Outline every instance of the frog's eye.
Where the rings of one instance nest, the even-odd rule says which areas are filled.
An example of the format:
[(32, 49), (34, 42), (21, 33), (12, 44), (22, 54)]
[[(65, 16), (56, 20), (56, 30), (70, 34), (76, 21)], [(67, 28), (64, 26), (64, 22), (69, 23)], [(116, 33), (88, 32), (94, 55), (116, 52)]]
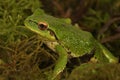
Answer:
[(38, 28), (41, 30), (46, 30), (48, 27), (47, 23), (43, 22), (39, 22), (38, 24)]

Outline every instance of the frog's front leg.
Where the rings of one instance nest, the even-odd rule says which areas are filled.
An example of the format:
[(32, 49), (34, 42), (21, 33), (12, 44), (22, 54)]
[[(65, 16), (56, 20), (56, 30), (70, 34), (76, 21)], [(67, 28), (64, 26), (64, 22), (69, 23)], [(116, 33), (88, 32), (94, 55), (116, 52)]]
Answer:
[(67, 62), (67, 53), (65, 49), (60, 45), (56, 45), (55, 49), (58, 54), (59, 52), (59, 57), (56, 64), (52, 75), (51, 80), (54, 80), (60, 72), (62, 72), (66, 66)]

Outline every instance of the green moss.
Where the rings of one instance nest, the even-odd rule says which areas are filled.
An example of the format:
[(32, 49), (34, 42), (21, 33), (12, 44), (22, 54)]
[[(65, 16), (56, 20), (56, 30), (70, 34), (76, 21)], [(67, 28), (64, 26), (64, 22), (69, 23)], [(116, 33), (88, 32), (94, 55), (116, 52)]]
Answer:
[(89, 64), (85, 63), (87, 64), (82, 64), (82, 65), (74, 69), (68, 79), (69, 80), (120, 80), (120, 67), (119, 69), (120, 65), (120, 64), (97, 64), (87, 63)]

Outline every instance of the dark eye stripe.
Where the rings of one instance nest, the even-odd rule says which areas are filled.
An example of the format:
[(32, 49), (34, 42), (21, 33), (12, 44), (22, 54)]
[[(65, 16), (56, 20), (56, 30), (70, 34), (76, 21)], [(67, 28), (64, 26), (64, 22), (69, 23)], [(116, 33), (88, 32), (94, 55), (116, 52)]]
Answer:
[(57, 36), (55, 34), (52, 30), (48, 29), (47, 29), (50, 33), (50, 35), (55, 37), (56, 39), (57, 40), (58, 40)]

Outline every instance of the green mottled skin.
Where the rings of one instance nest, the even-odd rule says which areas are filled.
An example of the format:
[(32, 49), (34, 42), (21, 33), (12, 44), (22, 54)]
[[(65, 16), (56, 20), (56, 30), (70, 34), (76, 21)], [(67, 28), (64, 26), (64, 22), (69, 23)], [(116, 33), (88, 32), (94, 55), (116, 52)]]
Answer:
[[(38, 34), (43, 37), (44, 40), (47, 40), (47, 42), (57, 42), (58, 43), (58, 45), (61, 45), (59, 46), (61, 48), (62, 45), (63, 49), (61, 49), (62, 50), (61, 52), (63, 51), (65, 57), (65, 55), (68, 55), (65, 53), (65, 51), (68, 52), (68, 51), (71, 52), (71, 54), (73, 57), (78, 57), (81, 56), (87, 53), (89, 54), (93, 49), (97, 50), (95, 51), (95, 56), (98, 59), (98, 61), (100, 61), (100, 62), (117, 62), (117, 58), (112, 55), (106, 48), (99, 43), (99, 42), (96, 41), (93, 36), (91, 35), (91, 33), (81, 30), (78, 27), (76, 27), (70, 24), (69, 22), (67, 22), (67, 20), (64, 20), (64, 19), (59, 19), (59, 18), (56, 18), (46, 14), (42, 10), (38, 9), (34, 12), (34, 14), (28, 17), (27, 19), (25, 20), (25, 25), (29, 29), (35, 32)], [(39, 23), (39, 22), (44, 22), (45, 23), (48, 24), (48, 29), (47, 30), (41, 30), (38, 28), (38, 24), (37, 23)], [(60, 71), (58, 71), (58, 73), (61, 71), (62, 71), (63, 68), (64, 68), (64, 66), (62, 66), (63, 68), (61, 70), (59, 68), (61, 67), (61, 66), (58, 66), (59, 68), (56, 68), (59, 69)], [(59, 59), (61, 62), (62, 63), (62, 61), (60, 60), (65, 59), (66, 62), (68, 60), (62, 57), (62, 59)], [(54, 35), (52, 35), (50, 34), (50, 31), (54, 32)], [(59, 50), (57, 48), (58, 52), (60, 52), (60, 50)], [(50, 29), (48, 30), (48, 29)], [(65, 50), (64, 50), (65, 49)], [(62, 56), (62, 55), (61, 55)], [(64, 61), (64, 60), (63, 60)], [(66, 64), (66, 63), (65, 63)]]
[[(81, 56), (86, 53), (88, 53), (96, 46), (95, 42), (96, 43), (92, 35), (88, 32), (83, 31), (70, 24), (68, 24), (60, 19), (50, 16), (46, 15), (47, 14), (42, 14), (38, 12), (35, 12), (39, 14), (38, 15), (34, 14), (28, 18), (26, 18), (34, 21), (37, 22), (37, 23), (41, 21), (42, 22), (46, 22), (48, 23), (50, 27), (49, 28), (53, 31), (54, 31), (55, 34), (58, 34), (56, 36), (58, 40), (57, 42), (64, 46), (66, 48), (70, 50), (73, 54), (73, 55), (79, 57), (77, 56)], [(27, 24), (25, 25), (30, 26), (32, 25), (28, 22), (26, 22)], [(38, 28), (38, 25), (35, 24), (34, 27)], [(39, 28), (38, 30), (40, 31)]]
[[(66, 22), (62, 19), (56, 18), (46, 14), (41, 10), (36, 10), (36, 12), (31, 16), (26, 19), (25, 24), (28, 28), (34, 31), (41, 35), (41, 33), (39, 33), (37, 32), (40, 32), (40, 28), (39, 30), (38, 27), (38, 25), (31, 22), (29, 20), (37, 22), (35, 23), (41, 22), (45, 22), (49, 25), (49, 29), (53, 31), (55, 34), (58, 40), (54, 40), (56, 41), (61, 45), (63, 46), (70, 51), (72, 56), (77, 57), (81, 56), (87, 53), (90, 53), (94, 48), (98, 50), (98, 52), (96, 51), (97, 53), (101, 53), (102, 55), (102, 52), (98, 45), (98, 43), (91, 34), (91, 33), (84, 31), (83, 31), (72, 25)], [(44, 35), (42, 35), (44, 38), (50, 38), (50, 36), (45, 36), (49, 34), (46, 34), (46, 32), (48, 31), (44, 31), (42, 32), (41, 30), (42, 33), (45, 33)], [(50, 39), (49, 41), (51, 41)]]

